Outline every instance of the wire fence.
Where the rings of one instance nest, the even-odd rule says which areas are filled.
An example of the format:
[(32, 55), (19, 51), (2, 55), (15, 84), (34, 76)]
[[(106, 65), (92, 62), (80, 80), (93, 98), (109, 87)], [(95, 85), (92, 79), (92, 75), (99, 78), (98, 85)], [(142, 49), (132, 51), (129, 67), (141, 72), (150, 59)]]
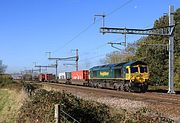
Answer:
[(80, 122), (70, 115), (63, 110), (61, 109), (59, 104), (56, 104), (55, 107), (55, 123), (80, 123)]
[(74, 118), (65, 112), (66, 111), (60, 110), (61, 111), (60, 115), (60, 119), (61, 123), (81, 123), (78, 121)]

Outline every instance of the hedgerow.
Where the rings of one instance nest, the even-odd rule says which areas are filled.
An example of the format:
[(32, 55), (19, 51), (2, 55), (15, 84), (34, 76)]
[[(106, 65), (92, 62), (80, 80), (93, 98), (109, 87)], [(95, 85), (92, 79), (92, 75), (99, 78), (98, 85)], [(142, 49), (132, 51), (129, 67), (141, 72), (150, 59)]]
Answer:
[(163, 117), (163, 115), (155, 111), (150, 110), (146, 108), (141, 109), (136, 112), (130, 112), (124, 109), (119, 109), (113, 113), (112, 112), (113, 109), (104, 104), (99, 103), (97, 102), (84, 100), (77, 97), (71, 94), (52, 91), (48, 91), (41, 89), (37, 89), (31, 94), (30, 99), (26, 101), (22, 107), (21, 107), (18, 119), (18, 123), (53, 123), (55, 122), (54, 117), (54, 110), (55, 104), (59, 104), (61, 109), (73, 117), (77, 120), (82, 123), (163, 123), (173, 123), (173, 120), (169, 119), (170, 118)]
[(73, 117), (77, 120), (83, 123), (100, 123), (105, 122), (112, 121), (111, 117), (110, 116), (109, 108), (106, 105), (94, 102), (86, 101), (79, 98), (70, 94), (63, 93), (51, 91), (47, 92), (49, 91), (44, 90), (40, 89), (42, 90), (36, 90), (32, 96), (30, 98), (22, 107), (20, 110), (20, 112), (18, 122), (36, 122), (49, 123), (54, 122), (54, 106), (55, 104), (59, 104), (61, 105), (61, 109), (63, 110)]

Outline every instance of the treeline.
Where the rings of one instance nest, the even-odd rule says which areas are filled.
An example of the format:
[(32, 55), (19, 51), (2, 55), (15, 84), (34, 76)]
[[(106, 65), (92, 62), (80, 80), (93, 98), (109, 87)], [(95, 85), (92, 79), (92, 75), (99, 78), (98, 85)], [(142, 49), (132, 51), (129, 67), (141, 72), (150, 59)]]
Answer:
[(0, 88), (8, 85), (12, 83), (13, 83), (13, 82), (12, 78), (10, 74), (5, 74), (5, 73), (7, 66), (2, 63), (2, 60), (0, 60)]
[(6, 71), (7, 66), (3, 64), (2, 60), (0, 60), (0, 74), (1, 74), (5, 73), (5, 69)]
[[(168, 63), (169, 59), (168, 48), (169, 39), (168, 36), (146, 36), (133, 43), (129, 44), (127, 48), (121, 51), (116, 51), (106, 55), (105, 62), (108, 63), (116, 63), (124, 61), (140, 60), (144, 61), (148, 64), (150, 73), (150, 81), (155, 84), (162, 85), (168, 85)], [(175, 85), (176, 87), (180, 87), (180, 9), (179, 7), (174, 14), (175, 23), (176, 25), (175, 29), (173, 33), (174, 33), (174, 79)], [(154, 26), (152, 27), (156, 28), (168, 26), (169, 24), (168, 16), (163, 16), (156, 20), (155, 19)], [(156, 45), (156, 44), (160, 44), (161, 45)]]

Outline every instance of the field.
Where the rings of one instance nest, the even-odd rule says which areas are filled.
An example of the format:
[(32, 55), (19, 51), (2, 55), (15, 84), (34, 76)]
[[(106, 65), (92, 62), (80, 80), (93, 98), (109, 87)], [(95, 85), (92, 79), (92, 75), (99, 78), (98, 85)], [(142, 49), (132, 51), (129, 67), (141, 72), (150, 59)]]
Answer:
[(0, 121), (1, 123), (6, 122), (12, 123), (17, 121), (16, 120), (18, 115), (18, 113), (19, 109), (23, 103), (23, 101), (26, 97), (26, 94), (22, 91), (18, 91), (14, 89), (15, 90), (4, 89), (0, 89)]

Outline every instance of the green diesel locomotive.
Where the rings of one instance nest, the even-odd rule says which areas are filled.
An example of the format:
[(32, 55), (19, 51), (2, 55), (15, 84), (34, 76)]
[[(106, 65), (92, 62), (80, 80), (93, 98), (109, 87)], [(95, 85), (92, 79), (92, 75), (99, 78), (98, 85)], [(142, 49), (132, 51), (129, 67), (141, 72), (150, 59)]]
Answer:
[(131, 61), (133, 62), (128, 62), (113, 64), (103, 65), (101, 66), (97, 66), (90, 68), (89, 75), (89, 80), (88, 85), (90, 86), (104, 88), (113, 88), (118, 90), (129, 91), (133, 91), (146, 92), (148, 88), (149, 73), (148, 70), (147, 64), (141, 61)]

